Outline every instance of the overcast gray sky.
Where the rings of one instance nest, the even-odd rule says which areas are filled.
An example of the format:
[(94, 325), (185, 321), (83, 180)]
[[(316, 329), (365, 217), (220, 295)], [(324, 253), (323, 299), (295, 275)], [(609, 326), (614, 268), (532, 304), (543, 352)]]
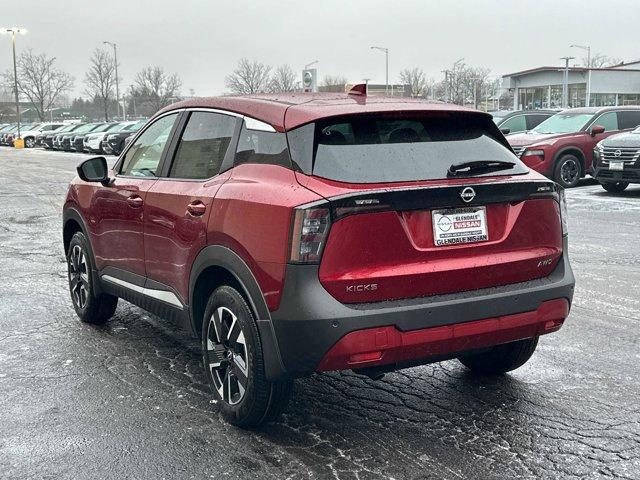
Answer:
[[(82, 94), (84, 74), (92, 51), (107, 40), (117, 42), (121, 76), (125, 86), (131, 83), (137, 70), (148, 65), (161, 64), (167, 71), (178, 73), (183, 81), (183, 94), (193, 88), (197, 95), (215, 95), (225, 92), (224, 79), (240, 58), (245, 57), (273, 65), (290, 64), (297, 73), (305, 64), (318, 59), (319, 76), (342, 74), (354, 83), (368, 76), (373, 83), (384, 83), (384, 53), (370, 50), (371, 44), (390, 48), (390, 81), (397, 81), (399, 70), (408, 67), (422, 67), (430, 78), (440, 79), (442, 70), (461, 57), (470, 65), (488, 67), (496, 75), (543, 65), (560, 65), (559, 57), (571, 54), (581, 59), (583, 51), (568, 48), (571, 43), (590, 44), (593, 50), (628, 61), (640, 59), (640, 37), (638, 33), (640, 0), (507, 0), (422, 0), (315, 1), (123, 0), (22, 0), (18, 2), (0, 0), (0, 26), (25, 26), (29, 34), (18, 39), (18, 50), (29, 48), (57, 57), (60, 67), (76, 77), (75, 95)], [(11, 67), (10, 41), (0, 36), (0, 72)]]

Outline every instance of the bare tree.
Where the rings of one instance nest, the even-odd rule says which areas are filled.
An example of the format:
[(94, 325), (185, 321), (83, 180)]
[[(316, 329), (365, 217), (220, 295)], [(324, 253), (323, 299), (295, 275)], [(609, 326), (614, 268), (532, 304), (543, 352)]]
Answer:
[(85, 76), (85, 83), (87, 86), (86, 93), (102, 106), (105, 121), (109, 121), (109, 107), (114, 98), (114, 87), (116, 82), (115, 73), (115, 64), (112, 56), (108, 54), (105, 50), (98, 48), (93, 53), (90, 62), (90, 66)]
[(294, 72), (290, 66), (285, 64), (278, 67), (275, 71), (270, 81), (269, 90), (274, 93), (283, 92), (289, 92), (294, 91), (299, 88), (299, 83)]
[(439, 95), (447, 101), (462, 105), (473, 102), (477, 103), (485, 96), (488, 89), (487, 86), (489, 82), (488, 77), (491, 70), (484, 68), (474, 68), (467, 65), (461, 59), (453, 64), (451, 68), (446, 71), (445, 79), (438, 89)]
[(269, 90), (270, 82), (270, 77), (271, 67), (255, 60), (253, 62), (243, 57), (236, 68), (231, 74), (225, 77), (225, 84), (233, 93), (240, 94), (252, 94), (265, 92)]
[[(74, 80), (71, 75), (58, 69), (55, 64), (55, 57), (49, 57), (45, 54), (37, 55), (30, 49), (20, 55), (17, 63), (18, 77), (17, 81), (19, 93), (25, 96), (33, 105), (41, 121), (46, 120), (46, 112), (54, 106), (63, 93), (73, 88)], [(13, 71), (4, 75), (6, 82), (13, 81)]]
[(611, 57), (601, 53), (597, 53), (591, 57), (590, 61), (590, 65), (588, 65), (589, 60), (587, 56), (582, 59), (582, 66), (589, 66), (592, 68), (602, 68), (618, 65), (623, 61), (620, 59), (615, 57)]
[(167, 74), (161, 66), (149, 66), (137, 73), (135, 79), (135, 89), (144, 104), (154, 113), (168, 105), (178, 97), (182, 82), (176, 74)]
[(330, 75), (325, 75), (321, 81), (320, 86), (327, 87), (339, 86), (343, 86), (348, 83), (347, 77), (339, 75), (334, 76)]
[(427, 93), (427, 82), (425, 74), (423, 70), (419, 68), (407, 69), (400, 71), (400, 82), (405, 85), (410, 85), (411, 91), (411, 96), (416, 97), (424, 97)]

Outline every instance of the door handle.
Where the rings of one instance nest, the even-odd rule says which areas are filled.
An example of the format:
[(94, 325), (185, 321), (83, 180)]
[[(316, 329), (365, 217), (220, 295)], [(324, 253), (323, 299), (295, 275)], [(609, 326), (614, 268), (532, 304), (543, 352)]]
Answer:
[(138, 208), (142, 207), (143, 203), (143, 199), (140, 196), (136, 195), (131, 195), (131, 196), (127, 198), (127, 203), (133, 208)]
[(187, 211), (190, 215), (195, 216), (201, 216), (205, 213), (206, 209), (206, 205), (197, 199), (196, 201), (190, 203), (187, 207)]

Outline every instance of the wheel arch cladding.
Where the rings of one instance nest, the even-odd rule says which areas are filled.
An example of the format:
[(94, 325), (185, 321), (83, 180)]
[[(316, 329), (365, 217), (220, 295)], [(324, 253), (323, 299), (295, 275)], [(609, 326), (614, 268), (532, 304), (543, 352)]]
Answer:
[(569, 154), (573, 155), (577, 157), (581, 164), (582, 170), (583, 175), (585, 171), (585, 156), (581, 149), (577, 147), (573, 146), (567, 146), (558, 151), (555, 156), (553, 166), (554, 171), (562, 157)]
[(64, 254), (66, 258), (69, 245), (74, 235), (79, 232), (84, 234), (91, 259), (92, 270), (94, 271), (93, 279), (94, 279), (92, 287), (97, 294), (103, 291), (95, 267), (95, 258), (89, 234), (83, 219), (79, 212), (72, 207), (67, 207), (63, 213), (63, 236)]
[(203, 248), (194, 261), (192, 266), (189, 285), (190, 309), (191, 324), (194, 335), (200, 338), (205, 307), (209, 297), (216, 288), (223, 285), (228, 285), (236, 289), (246, 300), (254, 316), (259, 333), (264, 355), (265, 375), (270, 380), (278, 380), (286, 377), (286, 372), (283, 365), (271, 320), (271, 316), (260, 288), (251, 270), (241, 257), (227, 247), (214, 245)]

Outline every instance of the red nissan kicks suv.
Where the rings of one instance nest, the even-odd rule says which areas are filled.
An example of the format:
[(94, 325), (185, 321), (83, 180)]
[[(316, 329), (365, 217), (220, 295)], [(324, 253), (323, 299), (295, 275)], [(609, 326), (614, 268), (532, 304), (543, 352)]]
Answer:
[(257, 425), (274, 417), (285, 407), (294, 378), (322, 371), (351, 369), (376, 379), (390, 370), (456, 358), (472, 371), (484, 374), (503, 373), (523, 365), (535, 350), (539, 336), (559, 329), (569, 312), (575, 282), (567, 257), (566, 216), (563, 190), (520, 162), (488, 114), (450, 105), (410, 99), (378, 98), (354, 94), (289, 94), (188, 100), (163, 109), (140, 130), (110, 170), (102, 156), (84, 161), (70, 187), (64, 208), (64, 247), (67, 254), (71, 298), (81, 321), (102, 324), (114, 314), (119, 297), (162, 317), (181, 321), (200, 338), (206, 375), (225, 416), (237, 426)]

